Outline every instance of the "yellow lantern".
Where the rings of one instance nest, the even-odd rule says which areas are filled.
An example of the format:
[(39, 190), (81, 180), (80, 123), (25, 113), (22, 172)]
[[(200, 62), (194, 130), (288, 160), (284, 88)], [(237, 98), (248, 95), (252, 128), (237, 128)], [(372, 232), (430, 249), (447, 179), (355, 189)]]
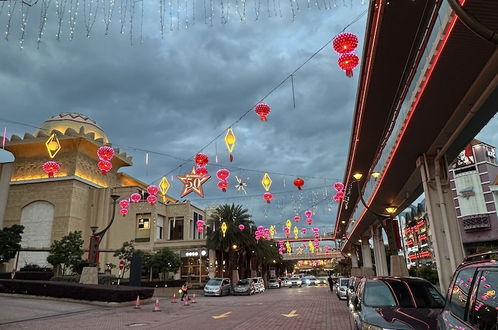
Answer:
[(292, 221), (291, 223), (290, 219), (287, 219), (286, 223), (286, 227), (290, 229), (291, 229), (292, 225)]
[(265, 190), (265, 191), (269, 191), (272, 183), (272, 181), (268, 173), (265, 173), (263, 176), (262, 180), (261, 182)]
[(221, 226), (221, 230), (223, 235), (223, 239), (225, 236), (227, 228), (227, 225), (224, 221)]
[(294, 225), (294, 231), (293, 229), (294, 234), (294, 238), (297, 239), (298, 239), (299, 230), (296, 225), (295, 227)]
[(286, 249), (288, 254), (291, 254), (292, 250), (290, 243), (287, 241), (286, 244)]
[(232, 129), (233, 128), (228, 128), (227, 132), (225, 136), (225, 140), (226, 146), (230, 154), (230, 162), (234, 161), (233, 160), (233, 156), (232, 153), (234, 149), (236, 141), (236, 138)]
[(271, 238), (273, 239), (276, 232), (275, 227), (274, 225), (271, 225), (269, 230), (270, 232)]
[(164, 203), (166, 200), (166, 195), (170, 187), (170, 184), (168, 180), (165, 176), (163, 176), (159, 184), (159, 188), (161, 192), (163, 200)]

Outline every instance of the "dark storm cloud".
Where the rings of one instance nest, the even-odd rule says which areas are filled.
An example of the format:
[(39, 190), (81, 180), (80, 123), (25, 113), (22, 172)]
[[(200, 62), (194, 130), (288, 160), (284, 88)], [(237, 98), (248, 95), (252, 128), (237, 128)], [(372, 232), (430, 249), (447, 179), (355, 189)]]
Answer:
[[(105, 38), (102, 25), (96, 25), (90, 39), (78, 34), (74, 41), (53, 39), (55, 26), (47, 25), (47, 32), (38, 51), (32, 39), (27, 38), (24, 49), (20, 50), (16, 41), (2, 41), (0, 51), (1, 117), (37, 125), (53, 115), (62, 112), (79, 112), (88, 115), (98, 122), (113, 142), (134, 157), (134, 167), (122, 170), (149, 183), (178, 166), (178, 160), (150, 153), (149, 167), (145, 167), (145, 154), (126, 147), (133, 146), (165, 153), (190, 160), (194, 153), (247, 110), (367, 7), (357, 5), (352, 8), (339, 8), (329, 11), (301, 10), (293, 23), (288, 17), (245, 22), (233, 21), (226, 25), (206, 26), (200, 23), (186, 31), (167, 32), (163, 41), (158, 36), (158, 20), (144, 23), (144, 43), (131, 46), (127, 36), (119, 36), (114, 25), (114, 33)], [(290, 80), (265, 100), (272, 108), (268, 123), (262, 123), (253, 111), (234, 127), (237, 138), (234, 163), (230, 165), (222, 138), (205, 150), (214, 164), (215, 147), (223, 164), (272, 172), (294, 173), (303, 176), (327, 177), (333, 180), (307, 179), (306, 188), (330, 185), (342, 178), (349, 144), (350, 130), (357, 85), (356, 77), (350, 80), (336, 66), (337, 55), (328, 46), (294, 76), (296, 108), (293, 108)], [(292, 191), (276, 197), (270, 206), (262, 201), (261, 173), (232, 170), (231, 189), (235, 183), (234, 175), (249, 179), (248, 195), (259, 194), (253, 198), (231, 198), (241, 195), (234, 190), (224, 193), (217, 190), (215, 173), (218, 168), (213, 166), (209, 170), (213, 177), (207, 185), (205, 201), (189, 195), (198, 205), (205, 206), (225, 201), (245, 204), (259, 223), (271, 224), (293, 216), (294, 212), (325, 198), (325, 189), (297, 193), (292, 185), (293, 177), (272, 176), (274, 183), (271, 191)], [(332, 229), (336, 207), (323, 201), (316, 209), (316, 223)], [(349, 29), (362, 37), (365, 21), (364, 17)], [(7, 124), (9, 133), (22, 134), (33, 129)], [(172, 173), (173, 177), (191, 170), (192, 161)], [(179, 182), (175, 180), (171, 193), (177, 199), (180, 189)]]

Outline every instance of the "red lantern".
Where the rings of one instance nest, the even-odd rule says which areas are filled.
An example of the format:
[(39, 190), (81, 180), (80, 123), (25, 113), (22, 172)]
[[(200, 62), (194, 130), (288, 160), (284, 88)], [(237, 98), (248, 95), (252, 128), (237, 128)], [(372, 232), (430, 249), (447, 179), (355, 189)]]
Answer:
[(335, 51), (341, 54), (350, 53), (354, 51), (358, 45), (358, 40), (357, 36), (351, 33), (345, 32), (339, 34), (334, 38), (333, 43), (333, 47)]
[(228, 182), (226, 180), (222, 180), (220, 181), (219, 181), (217, 185), (219, 189), (220, 189), (224, 192), (226, 192), (226, 188), (228, 187)]
[(339, 57), (338, 62), (339, 67), (346, 72), (346, 76), (348, 77), (352, 77), (353, 75), (353, 71), (352, 71), (359, 63), (359, 58), (355, 54), (349, 53), (351, 54), (343, 54)]
[(338, 191), (343, 191), (344, 189), (344, 184), (341, 182), (336, 182), (334, 185), (335, 190)]
[(110, 161), (104, 160), (102, 160), (98, 162), (98, 167), (101, 171), (102, 175), (106, 175), (108, 171), (110, 171), (112, 168), (112, 164)]
[(123, 217), (127, 215), (128, 211), (129, 210), (125, 208), (121, 208), (120, 211), (120, 213)]
[(102, 160), (109, 161), (114, 157), (115, 153), (113, 148), (108, 146), (103, 146), (99, 148), (98, 147), (97, 154), (99, 159)]
[(296, 215), (295, 217), (294, 215), (294, 220), (295, 222), (299, 222), (300, 218), (300, 216)]
[(273, 195), (269, 192), (265, 192), (267, 193), (264, 193), (263, 198), (268, 202), (266, 203), (270, 204), (273, 197)]
[(255, 111), (258, 115), (260, 117), (261, 121), (267, 121), (267, 118), (266, 118), (271, 111), (271, 110), (270, 106), (264, 103), (261, 103), (257, 105), (256, 104)]
[(238, 230), (242, 230), (240, 231), (244, 230), (245, 226), (243, 224), (239, 224), (238, 228), (240, 229)]
[(151, 185), (147, 187), (147, 191), (149, 194), (150, 195), (157, 195), (157, 194), (159, 190), (158, 186), (154, 185)]
[(226, 180), (230, 175), (230, 171), (226, 169), (221, 169), (216, 172), (217, 179), (218, 178), (220, 180)]
[(203, 177), (207, 175), (208, 172), (207, 167), (203, 166), (197, 166), (195, 170), (195, 173), (198, 175)]
[(201, 233), (204, 231), (204, 227), (203, 227), (205, 223), (203, 220), (198, 220), (196, 224), (197, 224), (197, 230), (200, 234)]
[(308, 224), (309, 225), (311, 225), (313, 220), (311, 219), (313, 218), (307, 218), (306, 221)]
[(46, 161), (42, 166), (43, 171), (46, 173), (47, 173), (49, 178), (53, 177), (55, 173), (59, 171), (60, 167), (60, 166), (57, 162), (53, 161)]
[(301, 187), (303, 186), (305, 182), (304, 181), (302, 178), (297, 178), (294, 180), (294, 184), (299, 190), (303, 189)]
[(306, 217), (307, 218), (311, 218), (313, 214), (314, 213), (310, 210), (305, 211), (304, 213)]
[(142, 196), (138, 193), (134, 193), (130, 195), (130, 198), (132, 202), (137, 203), (141, 200)]
[(129, 204), (129, 201), (127, 200), (121, 200), (119, 203), (119, 204), (121, 208), (126, 208), (124, 209), (128, 208)]
[(301, 230), (303, 234), (306, 234), (307, 230), (307, 228), (302, 228)]
[(207, 155), (203, 153), (199, 153), (195, 155), (194, 160), (196, 164), (200, 166), (204, 166), (208, 164), (209, 159)]
[(154, 205), (157, 201), (157, 197), (154, 195), (150, 195), (147, 197), (147, 201), (150, 205)]

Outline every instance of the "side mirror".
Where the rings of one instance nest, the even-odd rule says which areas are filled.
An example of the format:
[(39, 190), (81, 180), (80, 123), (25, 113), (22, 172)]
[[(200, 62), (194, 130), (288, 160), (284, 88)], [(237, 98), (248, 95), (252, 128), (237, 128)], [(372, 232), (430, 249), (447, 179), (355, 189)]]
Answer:
[(352, 303), (353, 305), (354, 312), (355, 311), (361, 311), (361, 305), (357, 296), (355, 296)]

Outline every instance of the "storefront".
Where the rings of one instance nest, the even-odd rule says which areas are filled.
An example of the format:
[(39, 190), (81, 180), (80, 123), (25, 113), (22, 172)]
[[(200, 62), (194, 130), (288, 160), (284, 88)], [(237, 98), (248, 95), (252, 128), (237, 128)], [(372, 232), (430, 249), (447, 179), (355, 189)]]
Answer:
[(180, 256), (182, 261), (181, 270), (180, 268), (181, 279), (187, 281), (192, 284), (199, 284), (206, 283), (208, 279), (208, 265), (209, 261), (208, 254), (208, 250), (205, 248), (201, 248), (197, 249), (186, 249), (180, 251)]

